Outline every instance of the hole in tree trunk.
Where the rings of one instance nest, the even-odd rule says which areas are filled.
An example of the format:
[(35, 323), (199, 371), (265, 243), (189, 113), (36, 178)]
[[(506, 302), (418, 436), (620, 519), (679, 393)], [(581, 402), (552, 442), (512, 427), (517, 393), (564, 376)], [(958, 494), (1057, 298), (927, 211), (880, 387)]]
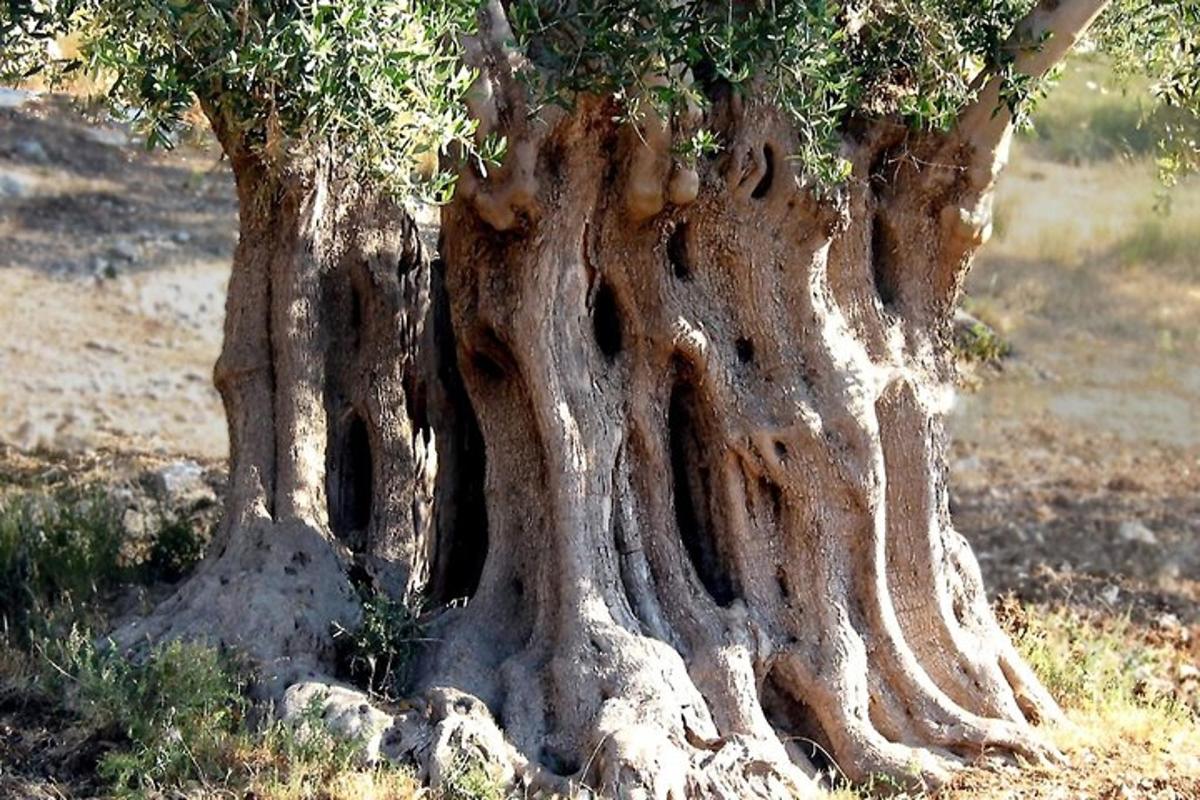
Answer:
[(539, 762), (546, 768), (556, 775), (563, 777), (574, 776), (581, 768), (579, 760), (550, 745), (543, 745), (539, 753)]
[[(443, 264), (436, 260), (431, 271), (432, 321), (437, 356), (435, 388), (440, 388), (442, 394), (433, 396), (423, 410), (427, 411), (436, 432), (439, 464), (436, 501), (437, 535), (430, 580), (429, 595), (435, 602), (444, 602), (473, 596), (478, 586), (489, 547), (489, 524), (485, 492), (486, 458), (485, 446), (475, 410), (463, 383), (455, 334), (451, 322), (449, 302), (444, 285)], [(481, 356), (487, 363), (486, 369), (501, 378), (505, 375), (506, 350), (492, 331), (483, 336), (485, 350), (499, 352), (499, 356), (478, 350), (471, 358), (474, 366), (484, 372)]]
[(515, 370), (515, 365), (507, 347), (494, 331), (489, 328), (483, 331), (479, 336), (479, 340), (471, 359), (474, 366), (483, 376), (492, 381), (501, 381)]
[(709, 462), (701, 428), (698, 424), (695, 391), (686, 381), (680, 380), (671, 394), (668, 418), (675, 513), (679, 532), (689, 557), (704, 588), (720, 606), (729, 606), (737, 596), (737, 590), (727, 569), (725, 555), (722, 551), (709, 504), (713, 465)]
[(892, 305), (896, 298), (896, 265), (894, 264), (896, 248), (896, 242), (879, 214), (875, 214), (872, 221), (872, 261), (875, 289), (884, 307)]
[(763, 157), (765, 166), (764, 173), (751, 195), (753, 199), (762, 199), (766, 197), (770, 190), (774, 180), (775, 170), (775, 162), (774, 151), (770, 144), (766, 144), (763, 149)]
[(754, 361), (755, 353), (755, 348), (753, 342), (749, 338), (741, 337), (735, 341), (735, 348), (739, 362), (745, 364), (749, 364)]
[(692, 268), (689, 257), (687, 238), (688, 232), (688, 226), (686, 222), (681, 222), (676, 225), (667, 242), (667, 256), (675, 277), (681, 280), (690, 280), (692, 276)]
[(779, 677), (774, 670), (766, 676), (761, 692), (760, 701), (766, 717), (781, 738), (794, 744), (800, 752), (818, 770), (823, 772), (838, 769), (832, 759), (830, 742), (812, 709), (806, 704), (800, 701), (780, 683)]
[(621, 321), (615, 295), (608, 283), (603, 283), (598, 291), (594, 302), (593, 315), (594, 336), (597, 344), (602, 353), (610, 360), (614, 359), (622, 348), (622, 336)]
[(351, 413), (341, 429), (327, 473), (327, 490), (329, 519), (333, 534), (357, 551), (361, 549), (371, 517), (373, 497), (373, 459), (369, 432), (365, 421), (356, 411)]

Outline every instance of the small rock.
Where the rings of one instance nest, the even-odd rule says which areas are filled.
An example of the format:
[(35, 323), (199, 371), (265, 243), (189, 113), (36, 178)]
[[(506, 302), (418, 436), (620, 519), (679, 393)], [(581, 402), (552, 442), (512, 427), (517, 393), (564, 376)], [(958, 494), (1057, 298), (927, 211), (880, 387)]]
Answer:
[(135, 508), (127, 508), (122, 515), (122, 527), (130, 534), (135, 537), (142, 537), (148, 534), (151, 529), (150, 523), (145, 513)]
[(140, 251), (134, 243), (126, 239), (121, 239), (114, 243), (110, 249), (111, 254), (116, 257), (128, 262), (136, 261), (140, 255)]
[(0, 173), (0, 198), (6, 198), (21, 199), (30, 197), (34, 194), (32, 181), (25, 177), (11, 173)]
[(1171, 631), (1178, 630), (1181, 624), (1177, 615), (1168, 612), (1159, 616), (1156, 621), (1158, 627), (1164, 630)]
[(1133, 520), (1128, 520), (1121, 523), (1118, 530), (1120, 537), (1126, 541), (1150, 545), (1154, 545), (1158, 544), (1157, 536), (1147, 527), (1139, 521)]
[(1120, 592), (1119, 588), (1115, 585), (1107, 585), (1100, 593), (1100, 597), (1110, 606), (1115, 604), (1119, 598)]
[(187, 230), (180, 230), (172, 234), (171, 240), (179, 244), (185, 244), (191, 241), (192, 236)]
[(129, 144), (129, 136), (124, 132), (115, 128), (87, 128), (83, 130), (83, 136), (90, 141), (95, 143), (113, 147), (123, 147)]
[(149, 489), (159, 500), (167, 503), (193, 505), (199, 501), (216, 500), (213, 491), (204, 479), (204, 469), (193, 460), (180, 460), (157, 469), (144, 476)]
[(0, 87), (0, 109), (12, 109), (19, 108), (24, 105), (34, 97), (34, 93), (26, 90), (13, 89)]
[(1106, 484), (1106, 488), (1111, 491), (1124, 492), (1144, 492), (1146, 487), (1135, 479), (1125, 475), (1121, 475), (1113, 478)]
[(84, 347), (87, 349), (93, 350), (110, 354), (119, 354), (122, 352), (117, 347), (92, 339), (84, 342)]
[(92, 271), (94, 276), (101, 279), (113, 280), (119, 276), (120, 272), (119, 268), (108, 259), (99, 256), (93, 259), (92, 266)]
[(45, 164), (49, 159), (45, 149), (41, 143), (35, 139), (24, 139), (16, 142), (13, 147), (13, 152), (23, 159), (27, 161), (39, 164)]

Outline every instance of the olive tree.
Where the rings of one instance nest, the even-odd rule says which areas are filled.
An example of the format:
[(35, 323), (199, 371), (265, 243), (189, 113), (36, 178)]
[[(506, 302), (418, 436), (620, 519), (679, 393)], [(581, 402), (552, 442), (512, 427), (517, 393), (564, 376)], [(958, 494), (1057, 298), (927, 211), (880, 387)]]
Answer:
[[(80, 31), (85, 63), (111, 78), (114, 97), (140, 110), (150, 136), (163, 139), (193, 99), (204, 108), (234, 169), (241, 203), (241, 236), (230, 285), (225, 350), (215, 371), (231, 423), (231, 481), (220, 543), (197, 574), (153, 615), (117, 631), (120, 643), (180, 636), (215, 638), (245, 648), (263, 664), (264, 689), (289, 707), (319, 697), (331, 721), (386, 756), (415, 762), (434, 785), (464, 752), (484, 760), (508, 781), (554, 792), (581, 785), (619, 797), (784, 797), (817, 793), (830, 766), (857, 782), (878, 774), (932, 786), (978, 756), (1059, 759), (1033, 727), (1061, 713), (994, 620), (972, 552), (949, 516), (944, 421), (954, 389), (949, 324), (970, 263), (990, 233), (991, 197), (1015, 128), (1053, 70), (1080, 41), (1111, 50), (1124, 70), (1148, 73), (1168, 114), (1159, 163), (1168, 179), (1195, 165), (1200, 66), (1200, 4), (1194, 0), (724, 0), (460, 0), (80, 0), (56, 7), (10, 0), (3, 28), (12, 66), (47, 60), (35, 42), (62, 29)], [(356, 580), (429, 605), (429, 644), (414, 669), (406, 711), (381, 712), (334, 682), (332, 626), (354, 627)], [(408, 210), (419, 193), (439, 195), (438, 245), (424, 248)]]

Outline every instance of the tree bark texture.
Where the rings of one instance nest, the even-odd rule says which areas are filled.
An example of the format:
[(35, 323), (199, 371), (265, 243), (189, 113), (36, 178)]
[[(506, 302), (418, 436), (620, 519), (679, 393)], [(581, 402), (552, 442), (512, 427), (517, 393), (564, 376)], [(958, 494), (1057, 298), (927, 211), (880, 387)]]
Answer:
[(992, 617), (974, 557), (949, 518), (942, 424), (953, 392), (947, 327), (965, 261), (986, 235), (982, 195), (955, 164), (925, 168), (922, 153), (972, 155), (971, 147), (913, 140), (901, 127), (865, 129), (855, 144), (853, 189), (839, 202), (820, 200), (804, 188), (786, 156), (796, 148), (790, 126), (768, 105), (728, 96), (717, 105), (725, 152), (690, 171), (657, 142), (653, 119), (641, 130), (615, 125), (616, 109), (599, 99), (545, 122), (489, 181), (470, 179), (443, 217), (443, 255), (462, 378), (478, 418), (486, 455), (487, 556), (471, 602), (442, 622), (423, 686), (473, 697), (536, 772), (557, 774), (612, 795), (635, 797), (784, 797), (809, 793), (821, 768), (834, 767), (856, 782), (878, 773), (937, 785), (957, 766), (988, 753), (1054, 758), (1029, 725), (1059, 712)]
[(311, 158), (284, 174), (273, 170), (216, 124), (216, 128), (233, 166), (240, 203), (240, 234), (229, 284), (224, 347), (214, 374), (228, 417), (231, 457), (224, 519), (211, 551), (196, 575), (150, 617), (124, 626), (115, 637), (124, 644), (178, 637), (215, 639), (247, 651), (260, 664), (277, 665), (284, 685), (302, 673), (331, 670), (335, 626), (353, 628), (360, 614), (353, 579), (401, 598), (426, 582), (436, 461), (425, 405), (424, 355), (429, 299), (429, 268), (413, 221), (395, 201), (339, 175), (332, 155)]

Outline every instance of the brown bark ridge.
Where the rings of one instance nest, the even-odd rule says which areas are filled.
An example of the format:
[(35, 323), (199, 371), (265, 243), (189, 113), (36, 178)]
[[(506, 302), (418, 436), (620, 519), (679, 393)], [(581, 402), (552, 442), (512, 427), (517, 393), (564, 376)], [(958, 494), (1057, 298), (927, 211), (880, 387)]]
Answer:
[(218, 115), (211, 115), (234, 169), (240, 205), (240, 233), (228, 290), (224, 349), (215, 368), (215, 382), (225, 403), (232, 457), (224, 520), (209, 555), (192, 578), (148, 617), (127, 622), (113, 636), (125, 648), (169, 638), (207, 639), (239, 648), (260, 664), (276, 694), (298, 677), (332, 672), (334, 627), (353, 628), (361, 611), (351, 576), (399, 598), (422, 587), (427, 577), (436, 460), (424, 407), (426, 388), (420, 363), (429, 303), (429, 267), (412, 219), (388, 197), (340, 175), (336, 158), (318, 154), (284, 171), (270, 169), (223, 128)]

